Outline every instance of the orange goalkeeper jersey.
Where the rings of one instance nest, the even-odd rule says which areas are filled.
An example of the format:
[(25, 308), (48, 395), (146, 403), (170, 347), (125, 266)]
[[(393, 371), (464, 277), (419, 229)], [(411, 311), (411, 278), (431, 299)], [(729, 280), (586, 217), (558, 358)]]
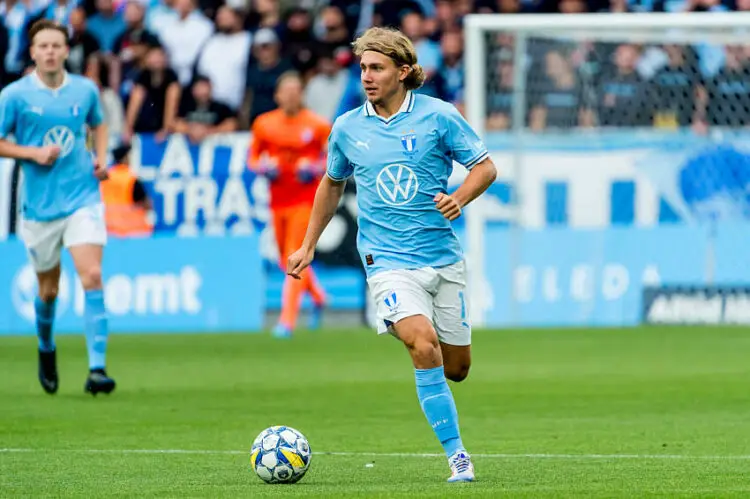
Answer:
[[(270, 205), (272, 209), (290, 206), (301, 203), (312, 204), (320, 176), (325, 170), (325, 150), (331, 126), (325, 119), (306, 109), (301, 110), (296, 116), (289, 116), (278, 109), (259, 115), (252, 125), (252, 142), (249, 152), (248, 163), (251, 169), (258, 170), (264, 156), (278, 167), (278, 177), (270, 185)], [(299, 167), (312, 166), (316, 173), (313, 181), (306, 183), (299, 180), (297, 175)]]

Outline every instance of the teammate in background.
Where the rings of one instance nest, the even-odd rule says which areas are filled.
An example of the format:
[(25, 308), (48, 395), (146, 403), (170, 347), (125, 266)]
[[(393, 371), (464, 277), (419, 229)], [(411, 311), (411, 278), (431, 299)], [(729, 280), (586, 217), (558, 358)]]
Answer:
[[(404, 343), (412, 359), (420, 405), (446, 453), (452, 473), (449, 482), (474, 481), (474, 468), (461, 440), (455, 403), (446, 378), (457, 382), (466, 379), (470, 366), (471, 331), (468, 314), (464, 260), (461, 247), (450, 222), (460, 216), (463, 208), (488, 188), (496, 177), (496, 170), (483, 143), (453, 106), (441, 100), (413, 93), (424, 81), (425, 77), (411, 42), (400, 32), (382, 28), (371, 28), (353, 43), (355, 52), (361, 59), (361, 80), (368, 99), (364, 105), (341, 116), (335, 121), (329, 142), (327, 172), (317, 191), (308, 230), (301, 248), (289, 257), (287, 273), (298, 277), (312, 261), (316, 242), (331, 219), (342, 196), (346, 179), (354, 174), (356, 179), (359, 214), (358, 248), (368, 276), (368, 284), (376, 302), (380, 333), (391, 332)], [(470, 170), (464, 182), (452, 195), (447, 195), (447, 184), (454, 160)]]
[[(107, 178), (106, 167), (108, 134), (103, 119), (98, 90), (94, 83), (83, 77), (68, 74), (63, 67), (69, 52), (68, 29), (50, 20), (39, 20), (29, 30), (31, 57), (35, 64), (35, 70), (2, 90), (0, 94), (0, 156), (18, 159), (21, 163), (24, 176), (22, 237), (38, 279), (38, 295), (35, 304), (39, 349), (39, 381), (46, 392), (52, 394), (59, 389), (53, 326), (60, 273), (61, 247), (68, 248), (85, 291), (85, 332), (89, 362), (89, 373), (84, 390), (95, 395), (99, 392), (111, 393), (116, 382), (105, 373), (105, 358), (108, 336), (108, 326), (102, 288), (101, 267), (103, 247), (107, 238), (99, 186), (100, 180)], [(87, 126), (92, 128), (95, 134), (96, 160), (86, 148)], [(13, 134), (15, 142), (7, 140)]]
[[(252, 125), (252, 142), (249, 153), (248, 164), (251, 169), (267, 178), (270, 184), (270, 205), (282, 270), (286, 270), (285, 264), (290, 254), (302, 244), (309, 219), (318, 182), (325, 169), (325, 150), (331, 124), (303, 107), (303, 84), (299, 74), (289, 71), (279, 77), (275, 94), (278, 109), (259, 115)], [(309, 326), (312, 330), (319, 326), (326, 297), (312, 269), (298, 273), (299, 280), (287, 276), (284, 283), (281, 315), (273, 333), (275, 337), (286, 338), (291, 336), (297, 321), (303, 292), (310, 293), (314, 305)]]
[(105, 206), (105, 221), (108, 234), (118, 237), (130, 238), (135, 237), (147, 237), (153, 234), (153, 222), (152, 203), (142, 183), (131, 171), (129, 161), (130, 145), (121, 145), (112, 151), (114, 165), (108, 171), (109, 178), (101, 183), (102, 198)]

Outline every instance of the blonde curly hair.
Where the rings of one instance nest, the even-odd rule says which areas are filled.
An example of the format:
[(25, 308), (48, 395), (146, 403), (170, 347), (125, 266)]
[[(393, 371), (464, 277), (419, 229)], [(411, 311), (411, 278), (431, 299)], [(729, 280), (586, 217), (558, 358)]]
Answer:
[(407, 90), (414, 90), (420, 88), (424, 83), (426, 76), (422, 66), (418, 64), (416, 51), (410, 39), (398, 30), (379, 27), (374, 27), (369, 29), (352, 43), (354, 54), (360, 58), (365, 51), (372, 51), (380, 53), (392, 59), (397, 66), (409, 66), (410, 70), (403, 82)]

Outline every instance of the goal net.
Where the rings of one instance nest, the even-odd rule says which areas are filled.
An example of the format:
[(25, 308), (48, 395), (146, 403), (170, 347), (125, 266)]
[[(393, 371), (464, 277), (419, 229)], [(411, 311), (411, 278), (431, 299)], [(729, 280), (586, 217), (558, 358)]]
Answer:
[[(465, 19), (465, 102), (467, 119), (482, 134), (500, 173), (488, 193), (467, 209), (465, 224), (473, 323), (481, 327), (635, 325), (649, 316), (644, 289), (707, 289), (706, 293), (721, 293), (721, 286), (750, 284), (750, 266), (740, 234), (750, 229), (750, 37), (750, 14), (688, 14), (508, 15), (474, 15)], [(683, 313), (705, 314), (704, 322), (721, 321), (723, 312), (696, 311), (696, 302)]]

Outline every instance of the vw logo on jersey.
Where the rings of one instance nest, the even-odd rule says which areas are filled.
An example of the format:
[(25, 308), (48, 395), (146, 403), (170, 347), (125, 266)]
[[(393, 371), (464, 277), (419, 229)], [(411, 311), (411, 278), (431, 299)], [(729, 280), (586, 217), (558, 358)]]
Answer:
[(398, 164), (394, 164), (384, 167), (379, 173), (376, 180), (377, 191), (381, 199), (386, 203), (390, 205), (397, 206), (403, 205), (411, 201), (416, 195), (419, 187), (417, 177), (413, 170), (407, 166)]
[(75, 144), (75, 135), (70, 128), (63, 126), (55, 126), (46, 132), (43, 138), (43, 142), (44, 146), (58, 146), (60, 149), (60, 157), (65, 157), (71, 153)]
[(301, 134), (301, 139), (304, 144), (309, 144), (314, 138), (314, 132), (313, 130), (309, 128), (304, 128)]
[[(38, 285), (35, 271), (30, 264), (25, 264), (16, 274), (13, 281), (12, 294), (12, 300), (15, 308), (19, 315), (31, 323), (35, 322), (35, 301), (37, 294), (37, 289)], [(66, 273), (62, 271), (59, 285), (56, 311), (56, 315), (59, 316), (66, 310), (70, 300), (70, 293), (69, 280)]]

